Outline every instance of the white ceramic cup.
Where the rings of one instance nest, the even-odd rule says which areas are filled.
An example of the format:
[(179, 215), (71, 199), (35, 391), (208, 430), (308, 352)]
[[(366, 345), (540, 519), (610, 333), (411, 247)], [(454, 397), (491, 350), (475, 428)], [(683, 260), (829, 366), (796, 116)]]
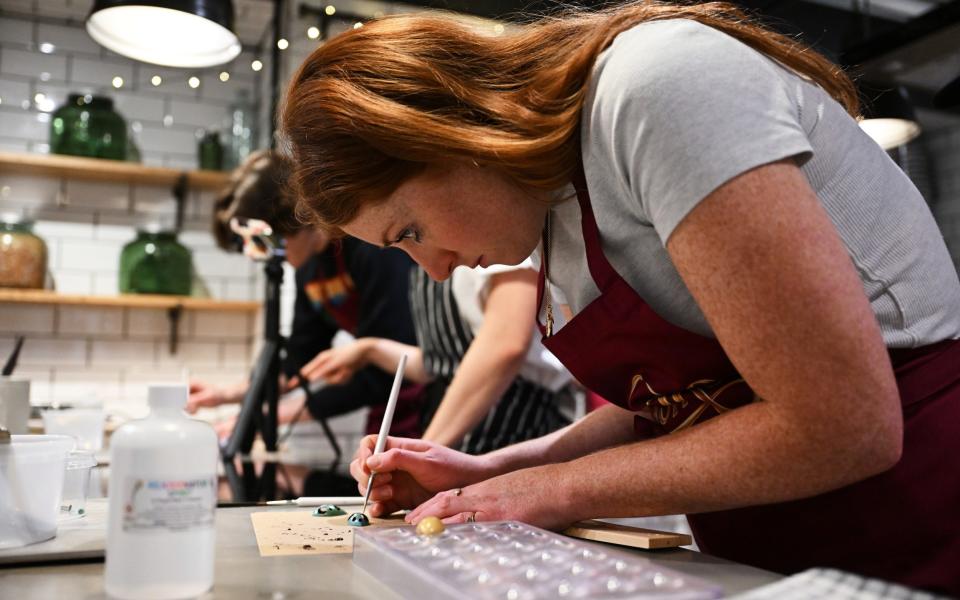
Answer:
[(2, 425), (13, 434), (28, 434), (28, 422), (30, 411), (30, 380), (22, 380), (3, 377), (0, 380), (0, 425)]
[(62, 410), (52, 409), (45, 410), (41, 413), (44, 424), (45, 434), (66, 435), (74, 437), (77, 441), (77, 449), (97, 452), (101, 450), (103, 443), (105, 419), (105, 414), (102, 408), (75, 408)]

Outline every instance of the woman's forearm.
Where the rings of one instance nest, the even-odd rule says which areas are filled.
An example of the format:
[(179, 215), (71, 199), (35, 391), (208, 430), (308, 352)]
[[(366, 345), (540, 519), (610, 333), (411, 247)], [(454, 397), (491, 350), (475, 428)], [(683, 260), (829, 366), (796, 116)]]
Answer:
[(425, 439), (449, 446), (455, 446), (495, 408), (522, 368), (533, 336), (536, 307), (537, 273), (529, 269), (520, 269), (493, 275), (489, 281), (489, 291), (483, 305), (483, 322), (479, 327), (424, 435)]
[(278, 405), (278, 424), (287, 424), (296, 421), (302, 421), (313, 420), (311, 414), (304, 409), (306, 401), (306, 396), (298, 394), (296, 396), (281, 399)]
[(606, 448), (627, 444), (636, 440), (633, 427), (634, 413), (611, 404), (594, 411), (573, 424), (542, 437), (517, 444), (487, 454), (482, 457), (488, 464), (487, 468), (492, 476), (520, 469), (546, 464), (571, 461)]
[[(496, 352), (485, 352), (475, 340), (466, 354), (441, 403), (423, 435), (423, 439), (451, 447), (455, 446), (489, 414), (494, 408), (510, 385), (522, 365), (524, 354)], [(474, 362), (473, 357), (482, 359)]]
[(767, 402), (756, 402), (677, 433), (593, 453), (556, 467), (558, 497), (569, 505), (571, 519), (637, 516), (704, 512), (793, 500), (823, 493), (860, 480), (873, 473), (853, 458), (862, 451), (847, 448), (847, 441), (830, 433), (830, 429), (811, 422), (798, 426), (797, 415)]
[(422, 352), (419, 347), (384, 338), (361, 338), (355, 343), (362, 344), (363, 354), (367, 362), (374, 365), (387, 372), (394, 372), (397, 368), (401, 355), (406, 354), (408, 358), (405, 370), (404, 378), (415, 383), (428, 383), (432, 378), (425, 372)]

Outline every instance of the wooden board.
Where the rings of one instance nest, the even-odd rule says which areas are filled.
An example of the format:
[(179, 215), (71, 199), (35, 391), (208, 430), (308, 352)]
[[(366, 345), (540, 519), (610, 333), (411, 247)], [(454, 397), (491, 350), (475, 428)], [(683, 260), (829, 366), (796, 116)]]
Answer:
[(672, 548), (692, 544), (693, 540), (690, 535), (646, 529), (624, 525), (593, 520), (579, 522), (563, 531), (564, 535), (576, 538), (637, 548), (648, 549)]
[[(353, 533), (357, 528), (347, 525), (348, 515), (332, 517), (314, 517), (311, 509), (286, 511), (278, 510), (251, 513), (251, 518), (261, 556), (275, 556), (321, 554), (351, 553), (353, 549)], [(395, 515), (387, 518), (371, 518), (371, 526), (404, 525), (403, 515)]]

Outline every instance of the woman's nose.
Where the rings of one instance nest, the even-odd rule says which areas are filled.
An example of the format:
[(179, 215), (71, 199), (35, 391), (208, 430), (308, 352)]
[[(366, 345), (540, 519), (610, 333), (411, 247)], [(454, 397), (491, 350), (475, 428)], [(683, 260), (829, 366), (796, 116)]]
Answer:
[(442, 281), (446, 279), (450, 276), (455, 265), (454, 259), (455, 257), (454, 253), (447, 251), (430, 251), (414, 247), (408, 251), (413, 260), (421, 266), (431, 279)]

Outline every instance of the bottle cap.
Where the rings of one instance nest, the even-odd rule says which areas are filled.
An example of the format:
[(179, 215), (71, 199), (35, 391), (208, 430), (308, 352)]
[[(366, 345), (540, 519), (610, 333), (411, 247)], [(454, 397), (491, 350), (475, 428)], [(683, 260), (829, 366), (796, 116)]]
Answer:
[(189, 392), (188, 387), (184, 384), (151, 384), (148, 388), (148, 404), (152, 410), (183, 410), (186, 406)]

